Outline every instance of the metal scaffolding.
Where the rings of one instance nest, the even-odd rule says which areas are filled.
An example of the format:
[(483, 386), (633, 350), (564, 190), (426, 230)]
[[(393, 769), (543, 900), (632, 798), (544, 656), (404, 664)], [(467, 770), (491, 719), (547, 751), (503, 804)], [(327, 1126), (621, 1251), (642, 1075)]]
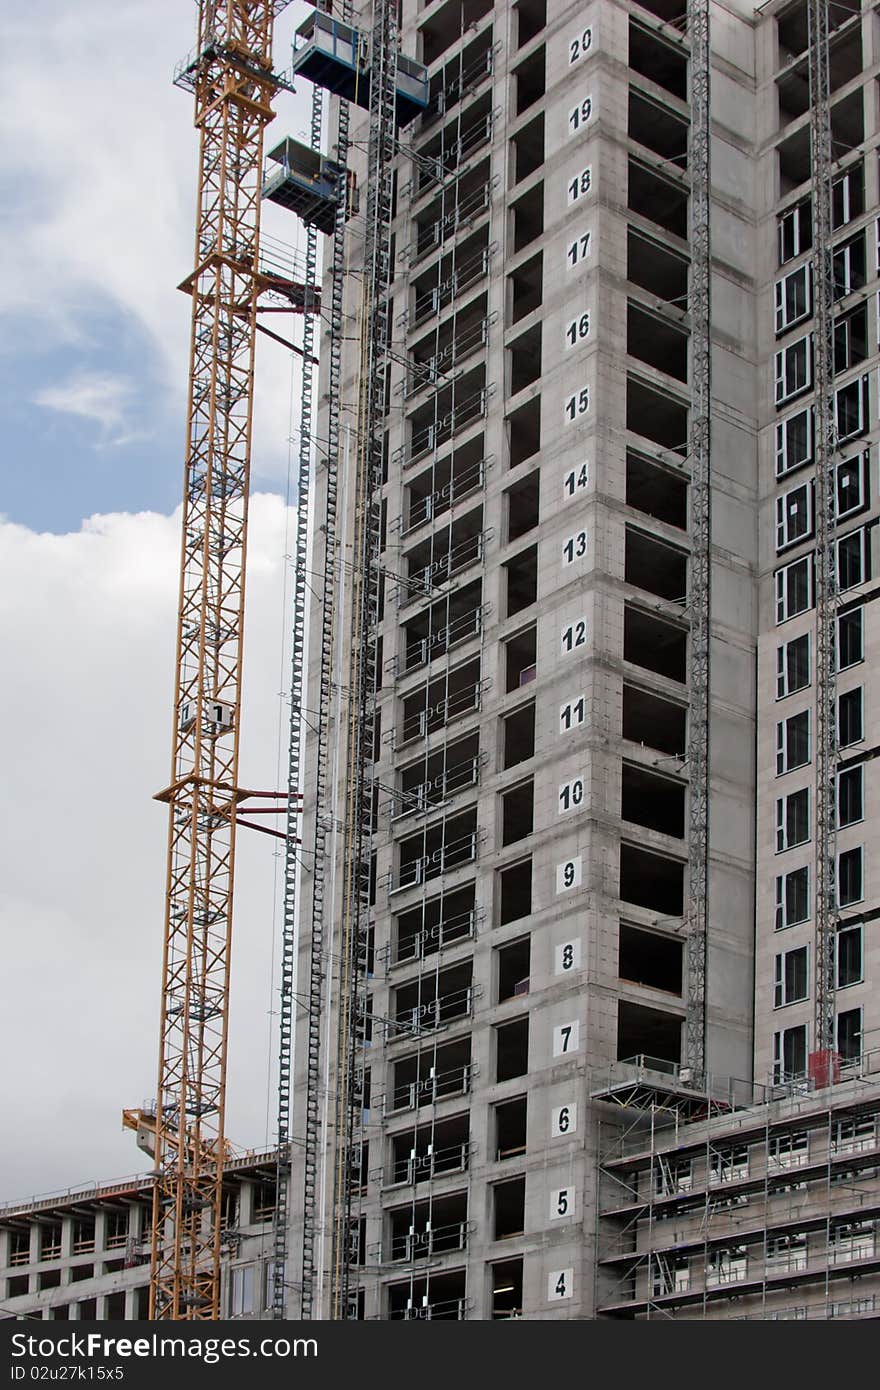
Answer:
[[(597, 1146), (601, 1184), (597, 1273), (599, 1314), (613, 1318), (728, 1317), (735, 1301), (741, 1318), (768, 1319), (876, 1316), (880, 1202), (875, 1179), (880, 1130), (877, 1078), (879, 1060), (876, 1054), (848, 1068), (841, 1086), (816, 1092), (803, 1082), (768, 1086), (707, 1078), (704, 1092), (644, 1072), (626, 1077), (622, 1066), (591, 1094), (603, 1106)], [(794, 1305), (787, 1301), (794, 1289), (805, 1301)]]

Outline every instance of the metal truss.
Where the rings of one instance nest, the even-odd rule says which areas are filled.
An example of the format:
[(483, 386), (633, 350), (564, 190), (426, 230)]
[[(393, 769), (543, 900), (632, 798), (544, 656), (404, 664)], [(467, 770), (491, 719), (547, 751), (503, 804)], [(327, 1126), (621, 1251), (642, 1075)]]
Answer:
[(813, 218), (814, 376), (815, 387), (816, 541), (815, 576), (816, 617), (815, 854), (815, 1022), (813, 1046), (816, 1051), (835, 1048), (836, 813), (836, 567), (835, 563), (836, 509), (835, 459), (837, 447), (833, 389), (834, 357), (834, 297), (832, 237), (832, 156), (829, 60), (829, 6), (826, 0), (808, 0), (810, 127)]
[[(272, 1316), (284, 1320), (287, 1312), (291, 1169), (290, 1137), (293, 1018), (297, 931), (297, 889), (300, 860), (295, 847), (293, 816), (301, 780), (303, 697), (306, 610), (308, 598), (308, 525), (312, 475), (315, 318), (307, 312), (303, 326), (300, 425), (296, 509), (288, 776), (289, 804), (287, 852), (285, 862), (279, 1017), (279, 1062), (277, 1110), (278, 1157), (276, 1172), (276, 1201), (273, 1224)], [(319, 302), (317, 287), (318, 228), (313, 224), (307, 227), (305, 281), (315, 307)], [(312, 95), (310, 141), (312, 150), (320, 151), (323, 115), (323, 92), (315, 85)]]
[(353, 586), (346, 766), (347, 805), (344, 818), (343, 859), (344, 866), (337, 1043), (338, 1068), (335, 1101), (336, 1146), (334, 1172), (331, 1289), (331, 1317), (350, 1317), (356, 1292), (352, 1285), (352, 1247), (354, 1190), (360, 1191), (358, 1052), (364, 1024), (374, 802), (375, 727), (380, 579), (381, 517), (385, 405), (390, 334), (391, 228), (393, 209), (393, 167), (397, 146), (395, 111), (399, 36), (396, 7), (392, 0), (378, 0), (373, 9), (367, 197), (361, 313), (360, 391), (354, 488)]
[(689, 447), (691, 520), (690, 634), (691, 638), (689, 732), (687, 754), (689, 773), (689, 881), (687, 962), (686, 1059), (697, 1072), (705, 1071), (706, 964), (708, 927), (710, 621), (711, 573), (711, 493), (710, 470), (711, 416), (710, 91), (709, 0), (694, 0), (686, 6), (691, 55), (690, 229), (691, 264), (690, 296), (692, 381)]
[[(324, 999), (330, 957), (325, 899), (329, 879), (327, 859), (328, 835), (334, 823), (330, 765), (333, 736), (331, 710), (339, 673), (334, 666), (339, 569), (338, 506), (340, 455), (340, 405), (343, 329), (343, 302), (346, 272), (345, 245), (348, 186), (346, 175), (350, 118), (348, 102), (339, 101), (335, 158), (342, 171), (338, 182), (335, 230), (333, 237), (329, 310), (326, 449), (323, 455), (324, 491), (317, 527), (323, 539), (323, 570), (318, 597), (318, 700), (313, 790), (314, 834), (308, 870), (311, 886), (305, 1089), (305, 1127), (303, 1164), (300, 1316), (305, 1320), (314, 1317), (316, 1301), (321, 1298), (323, 1273), (315, 1250), (322, 1216), (319, 1207), (319, 1169), (323, 1138), (321, 1117)], [(342, 12), (343, 22), (351, 22), (351, 4), (345, 3)]]
[(151, 1260), (151, 1317), (162, 1319), (214, 1319), (218, 1318), (222, 1181), (227, 1145), (224, 1135), (230, 956), (237, 803), (247, 794), (238, 787), (242, 638), (257, 300), (262, 286), (259, 268), (260, 186), (264, 127), (272, 118), (271, 100), (279, 84), (271, 65), (272, 25), (281, 0), (201, 0), (197, 56), (188, 67), (200, 140), (196, 266), (185, 286), (192, 295), (191, 351), (171, 784), (159, 797), (170, 806), (156, 1128), (156, 1167)]

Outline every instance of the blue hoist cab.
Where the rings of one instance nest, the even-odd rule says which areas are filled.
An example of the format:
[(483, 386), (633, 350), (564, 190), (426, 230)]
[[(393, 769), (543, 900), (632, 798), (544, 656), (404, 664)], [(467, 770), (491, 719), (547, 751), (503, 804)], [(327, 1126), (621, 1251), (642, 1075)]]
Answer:
[[(346, 217), (354, 215), (358, 209), (358, 194), (353, 173), (308, 146), (288, 137), (268, 153), (267, 159), (280, 166), (265, 173), (261, 196), (296, 213), (306, 225), (313, 225), (329, 236), (334, 233), (341, 175), (346, 177)], [(370, 109), (370, 74), (369, 38), (350, 25), (341, 23), (317, 9), (297, 29), (292, 66), (292, 72), (365, 109)], [(395, 113), (398, 128), (407, 124), (428, 107), (429, 91), (426, 67), (402, 55), (398, 55)]]
[(336, 210), (340, 191), (340, 177), (344, 175), (347, 187), (346, 216), (352, 217), (358, 210), (358, 196), (354, 174), (310, 147), (287, 136), (282, 142), (267, 153), (267, 159), (279, 167), (273, 170), (267, 168), (262, 185), (262, 197), (294, 212), (307, 225), (313, 225), (328, 236), (334, 233), (336, 221)]
[[(369, 109), (371, 74), (368, 36), (316, 9), (299, 27), (296, 33), (292, 67), (293, 77), (300, 75), (365, 109)], [(427, 108), (429, 96), (427, 68), (402, 54), (397, 60), (396, 121), (399, 128), (406, 125)]]

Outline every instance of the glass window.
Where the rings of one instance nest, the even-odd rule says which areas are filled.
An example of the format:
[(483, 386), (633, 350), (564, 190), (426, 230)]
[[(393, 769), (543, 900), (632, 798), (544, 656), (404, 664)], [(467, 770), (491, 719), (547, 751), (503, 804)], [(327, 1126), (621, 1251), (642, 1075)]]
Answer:
[(858, 687), (843, 693), (838, 698), (837, 741), (840, 748), (848, 747), (861, 741), (864, 736), (864, 726), (863, 687)]
[(843, 1062), (857, 1060), (861, 1055), (862, 1035), (862, 1011), (860, 1007), (839, 1013), (837, 1017), (837, 1050)]
[[(807, 1066), (807, 1024), (802, 1024), (774, 1033), (774, 1049), (773, 1078), (776, 1083), (800, 1078), (805, 1075)], [(771, 1166), (782, 1167), (794, 1166), (806, 1160), (794, 1151), (794, 1142), (799, 1136), (793, 1135), (775, 1141), (779, 1153), (774, 1154), (771, 1146), (770, 1160)]]
[(779, 261), (781, 265), (812, 248), (812, 222), (811, 201), (806, 199), (793, 207), (778, 219)]
[(837, 1121), (832, 1134), (832, 1153), (860, 1152), (873, 1148), (877, 1142), (879, 1117), (875, 1112)]
[(864, 896), (863, 883), (863, 847), (860, 846), (843, 851), (838, 855), (837, 868), (837, 903), (840, 908), (854, 905), (862, 901)]
[(807, 262), (775, 283), (775, 328), (777, 335), (785, 331), (801, 320), (809, 316), (812, 311), (812, 288), (811, 267)]
[(255, 1266), (249, 1265), (233, 1268), (231, 1272), (231, 1313), (233, 1317), (255, 1312)]
[(776, 425), (776, 475), (780, 476), (811, 461), (813, 457), (813, 409), (809, 408), (790, 416)]
[(776, 599), (776, 622), (781, 623), (813, 606), (813, 556), (806, 556), (777, 571), (775, 575)]
[(659, 1156), (654, 1171), (654, 1190), (657, 1195), (672, 1195), (690, 1190), (693, 1182), (692, 1159), (669, 1160), (663, 1156)]
[(774, 985), (774, 1007), (778, 1008), (808, 999), (808, 946), (802, 946), (783, 953), (777, 954), (775, 958)]
[(809, 866), (805, 866), (776, 877), (776, 896), (775, 929), (781, 930), (805, 921), (809, 919)]
[(853, 220), (864, 212), (864, 171), (860, 160), (832, 183), (832, 226), (835, 230)]
[(837, 544), (837, 586), (839, 591), (843, 591), (862, 583), (869, 577), (867, 533), (861, 528), (840, 539)]
[(705, 1276), (707, 1288), (741, 1281), (746, 1278), (748, 1263), (748, 1252), (745, 1244), (729, 1247), (709, 1250)]
[(807, 1264), (807, 1237), (802, 1232), (767, 1238), (766, 1259), (768, 1272), (793, 1271), (805, 1269)]
[(835, 299), (840, 299), (860, 288), (866, 283), (866, 253), (864, 232), (860, 232), (833, 250), (833, 291)]
[(689, 1261), (686, 1254), (672, 1254), (654, 1253), (651, 1258), (653, 1296), (658, 1296), (686, 1290), (690, 1287), (690, 1276)]
[(859, 822), (864, 818), (864, 763), (837, 773), (837, 824), (840, 829)]
[(778, 853), (808, 841), (810, 832), (809, 821), (809, 788), (804, 788), (776, 800), (776, 847)]
[(810, 641), (809, 634), (803, 634), (777, 648), (777, 698), (781, 699), (810, 685)]
[(775, 400), (778, 405), (808, 389), (812, 381), (812, 346), (811, 337), (807, 336), (800, 339), (779, 350), (775, 355)]
[(860, 607), (849, 610), (838, 617), (837, 646), (837, 668), (839, 672), (864, 660), (864, 626), (863, 619), (864, 609)]
[(867, 352), (867, 306), (863, 303), (835, 321), (833, 330), (834, 346), (834, 374), (840, 373), (863, 361)]
[(866, 486), (868, 455), (866, 451), (847, 460), (838, 465), (836, 471), (836, 515), (839, 520), (860, 510), (868, 503)]
[(749, 1150), (747, 1145), (737, 1145), (727, 1148), (720, 1148), (711, 1150), (711, 1156), (709, 1180), (714, 1183), (732, 1181), (738, 1178), (747, 1177), (749, 1172)]
[(805, 710), (777, 723), (776, 730), (777, 749), (776, 754), (776, 767), (777, 775), (781, 775), (810, 762), (810, 720), (809, 711)]
[(835, 420), (838, 444), (863, 433), (868, 425), (868, 382), (865, 376), (844, 385), (835, 392)]
[[(795, 1131), (790, 1133), (772, 1137), (769, 1141), (768, 1150), (768, 1166), (771, 1172), (805, 1165), (809, 1158), (809, 1135), (807, 1131)], [(789, 1029), (786, 1033), (798, 1033), (801, 1029)], [(806, 1029), (803, 1025), (804, 1043), (806, 1040)], [(804, 1069), (807, 1056), (804, 1051)], [(782, 1038), (782, 1033), (775, 1037)], [(794, 1046), (797, 1052), (796, 1039)]]
[(776, 545), (777, 551), (804, 540), (813, 533), (814, 497), (814, 484), (810, 482), (801, 485), (776, 498)]
[(876, 1232), (874, 1222), (869, 1220), (842, 1222), (832, 1227), (830, 1233), (829, 1255), (832, 1263), (841, 1263), (866, 1259), (874, 1256), (876, 1249)]
[(844, 927), (838, 930), (836, 941), (836, 986), (838, 990), (861, 982), (863, 978), (863, 928), (861, 924), (850, 927)]

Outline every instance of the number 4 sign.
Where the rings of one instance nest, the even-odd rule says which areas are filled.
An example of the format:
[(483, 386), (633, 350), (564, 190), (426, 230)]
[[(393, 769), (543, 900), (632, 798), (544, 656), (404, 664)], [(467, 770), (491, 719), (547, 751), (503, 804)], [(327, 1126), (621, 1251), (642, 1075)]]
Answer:
[(557, 1301), (571, 1298), (573, 1294), (573, 1268), (551, 1272), (548, 1277), (548, 1301)]

